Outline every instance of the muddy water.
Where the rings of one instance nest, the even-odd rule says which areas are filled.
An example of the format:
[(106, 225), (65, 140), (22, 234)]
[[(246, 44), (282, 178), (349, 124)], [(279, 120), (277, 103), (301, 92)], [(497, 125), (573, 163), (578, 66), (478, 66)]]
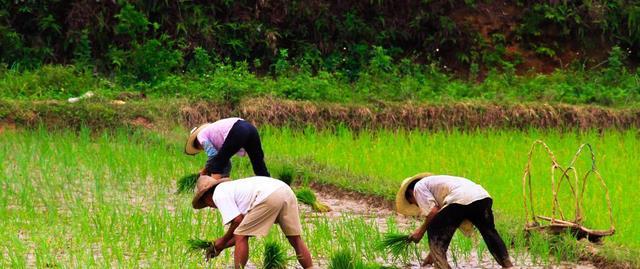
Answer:
[[(398, 214), (385, 206), (373, 205), (367, 201), (356, 199), (356, 195), (341, 193), (324, 189), (316, 189), (316, 194), (319, 200), (332, 208), (332, 211), (324, 214), (326, 217), (336, 219), (345, 216), (358, 216), (373, 220), (377, 223), (382, 230), (386, 230), (387, 218), (391, 216), (396, 216), (397, 224), (400, 228), (407, 228), (416, 224), (417, 220), (413, 218), (408, 218)], [(467, 269), (474, 268), (501, 268), (486, 251), (480, 259), (476, 251), (472, 251), (468, 257), (460, 258), (460, 256), (455, 264), (450, 251), (448, 255), (450, 264), (455, 268)], [(527, 254), (522, 256), (526, 256), (513, 261), (517, 268), (564, 268), (593, 269), (598, 268), (592, 264), (587, 262), (571, 263), (563, 263), (552, 265), (535, 265)], [(431, 266), (420, 267), (420, 260), (414, 263), (405, 265), (404, 268), (434, 268)], [(326, 261), (318, 261), (321, 268), (326, 268)], [(308, 212), (312, 211), (308, 206), (302, 205), (302, 210)], [(424, 258), (427, 253), (423, 253)]]

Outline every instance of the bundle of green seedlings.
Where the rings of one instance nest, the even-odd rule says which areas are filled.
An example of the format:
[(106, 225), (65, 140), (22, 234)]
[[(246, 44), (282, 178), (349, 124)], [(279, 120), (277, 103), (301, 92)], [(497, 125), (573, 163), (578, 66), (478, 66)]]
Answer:
[(313, 208), (314, 211), (321, 212), (327, 212), (332, 211), (330, 207), (318, 201), (316, 196), (315, 194), (310, 188), (306, 187), (303, 187), (295, 191), (297, 199), (302, 203), (309, 205)]
[(264, 248), (263, 269), (286, 269), (289, 261), (291, 259), (287, 254), (283, 247), (280, 243), (274, 241), (270, 241), (265, 243)]
[(286, 165), (282, 167), (282, 169), (279, 174), (279, 179), (284, 182), (288, 185), (291, 185), (293, 182), (295, 178), (295, 169), (292, 167), (288, 165)]
[(187, 243), (189, 250), (195, 252), (207, 249), (213, 245), (213, 242), (197, 238), (195, 239), (191, 239), (187, 240)]
[(354, 256), (350, 250), (346, 249), (342, 249), (332, 254), (328, 267), (330, 269), (391, 269), (396, 267), (389, 267), (371, 263), (367, 263), (362, 260), (360, 256)]
[(409, 239), (409, 235), (394, 233), (387, 233), (384, 237), (378, 244), (378, 249), (382, 251), (386, 251), (391, 254), (395, 258), (406, 257), (409, 255), (410, 249), (412, 245), (412, 241)]
[(195, 188), (196, 183), (199, 176), (198, 172), (184, 176), (177, 181), (177, 193), (183, 193), (192, 192)]

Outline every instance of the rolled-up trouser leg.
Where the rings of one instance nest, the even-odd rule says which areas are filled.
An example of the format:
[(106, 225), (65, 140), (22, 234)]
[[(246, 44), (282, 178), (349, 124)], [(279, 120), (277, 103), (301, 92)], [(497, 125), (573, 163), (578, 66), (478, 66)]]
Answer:
[(427, 232), (431, 254), (434, 260), (434, 264), (435, 268), (451, 268), (448, 263), (447, 258), (447, 250), (453, 236), (457, 228), (463, 220), (463, 216), (460, 205), (452, 204), (439, 212), (428, 225)]
[(493, 212), (492, 211), (492, 200), (490, 197), (474, 202), (467, 207), (469, 219), (478, 229), (482, 236), (490, 252), (494, 258), (501, 266), (506, 267), (512, 266), (506, 246), (495, 228)]

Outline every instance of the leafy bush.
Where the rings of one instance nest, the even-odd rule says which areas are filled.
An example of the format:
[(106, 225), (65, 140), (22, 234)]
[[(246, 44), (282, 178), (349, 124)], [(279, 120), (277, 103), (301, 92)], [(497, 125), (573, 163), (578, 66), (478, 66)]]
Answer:
[(196, 47), (193, 52), (193, 59), (188, 63), (187, 70), (193, 74), (198, 75), (209, 73), (213, 68), (213, 64), (209, 55), (206, 50), (201, 47)]
[(138, 79), (150, 82), (154, 82), (165, 77), (171, 73), (177, 71), (182, 65), (182, 53), (178, 50), (171, 49), (173, 43), (166, 38), (159, 39), (151, 39), (141, 45), (136, 44), (130, 53), (126, 70), (128, 71)]
[(114, 29), (116, 34), (120, 34), (127, 35), (134, 39), (137, 35), (146, 33), (148, 31), (148, 27), (150, 23), (146, 16), (129, 3), (125, 3), (125, 4), (120, 11), (115, 17), (118, 21)]
[(54, 66), (46, 65), (38, 69), (22, 71), (12, 70), (0, 73), (0, 97), (18, 99), (65, 99), (71, 97), (78, 96), (88, 91), (100, 91), (108, 88), (106, 83), (103, 79), (94, 78), (90, 73), (78, 70), (71, 66)]

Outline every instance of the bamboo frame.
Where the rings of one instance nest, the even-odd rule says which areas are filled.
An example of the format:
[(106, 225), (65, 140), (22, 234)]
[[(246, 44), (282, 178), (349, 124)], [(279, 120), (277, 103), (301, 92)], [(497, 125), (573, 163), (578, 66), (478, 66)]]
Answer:
[[(594, 238), (596, 241), (605, 236), (613, 235), (615, 232), (615, 228), (609, 191), (605, 183), (596, 166), (596, 159), (594, 151), (591, 145), (586, 143), (580, 146), (567, 167), (563, 168), (557, 161), (557, 159), (547, 144), (540, 140), (536, 140), (532, 145), (528, 154), (528, 160), (524, 170), (522, 181), (523, 185), (523, 200), (525, 212), (525, 230), (543, 230), (541, 229), (554, 230), (571, 229), (575, 231), (584, 233), (586, 237)], [(536, 215), (535, 211), (531, 175), (532, 156), (537, 147), (542, 147), (551, 161), (551, 178), (550, 176), (552, 195), (552, 212), (550, 217)], [(582, 208), (582, 204), (588, 179), (591, 175), (595, 175), (598, 179), (604, 191), (609, 215), (610, 225), (609, 230), (596, 230), (587, 228), (583, 226), (584, 217)], [(566, 180), (574, 200), (575, 212), (574, 219), (571, 221), (567, 220), (558, 200), (558, 195), (562, 182)], [(585, 149), (588, 149), (591, 157), (591, 168), (581, 177), (575, 166), (576, 162)], [(561, 176), (556, 181), (556, 170), (560, 170)], [(545, 221), (550, 223), (547, 225), (541, 225), (539, 221)]]

